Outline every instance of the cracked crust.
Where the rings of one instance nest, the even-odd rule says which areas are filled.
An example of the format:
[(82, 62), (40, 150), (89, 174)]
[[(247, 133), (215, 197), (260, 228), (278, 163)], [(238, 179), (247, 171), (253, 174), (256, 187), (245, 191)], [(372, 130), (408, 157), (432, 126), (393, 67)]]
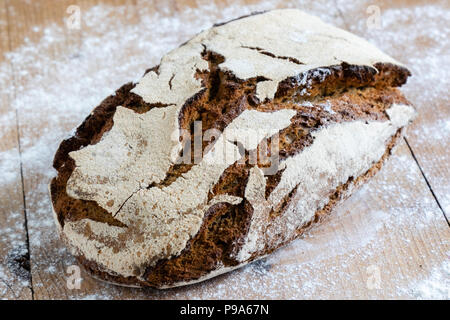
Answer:
[[(148, 70), (139, 84), (126, 84), (94, 110), (72, 137), (62, 142), (53, 161), (59, 175), (52, 180), (50, 188), (54, 210), (64, 238), (80, 262), (96, 277), (123, 285), (165, 287), (187, 284), (232, 269), (261, 257), (301, 235), (306, 227), (329, 211), (378, 170), (399, 138), (401, 129), (412, 119), (414, 111), (396, 87), (406, 82), (409, 70), (360, 39), (295, 10), (276, 10), (221, 25), (204, 32), (163, 58), (160, 65)], [(312, 37), (307, 43), (323, 43), (344, 48), (342, 62), (336, 63), (336, 51), (321, 53), (319, 67), (315, 58), (303, 55), (305, 49), (314, 50), (314, 46), (297, 47), (281, 36), (282, 47), (264, 36), (265, 25), (294, 16), (306, 20), (292, 29)], [(219, 135), (213, 146), (236, 151), (238, 156), (214, 170), (204, 163), (205, 158), (214, 158), (214, 151), (201, 159), (194, 158), (194, 145), (188, 145), (183, 138), (203, 135), (212, 129), (228, 132), (232, 142)], [(268, 139), (267, 150), (260, 142), (243, 139), (246, 129), (256, 125)], [(247, 40), (234, 45), (240, 29), (251, 26), (261, 26), (261, 30)], [(252, 64), (256, 73), (243, 74), (236, 63), (237, 57)], [(251, 150), (265, 150), (270, 161), (251, 162)], [(325, 156), (321, 152), (332, 155), (326, 162), (313, 167), (305, 167), (300, 163), (312, 163)], [(187, 150), (191, 152), (191, 164), (176, 163)], [(376, 51), (370, 52), (350, 52), (354, 45)], [(275, 160), (270, 153), (272, 145), (278, 145), (278, 156)], [(277, 72), (263, 69), (267, 63), (277, 65)], [(281, 164), (271, 175), (273, 159)], [(202, 141), (201, 150), (208, 151), (209, 141)], [(201, 121), (203, 128), (195, 129), (193, 121)], [(305, 198), (316, 199), (314, 203), (305, 202)], [(308, 176), (315, 177), (311, 183), (306, 183)], [(317, 30), (317, 36), (311, 35), (311, 30)], [(366, 149), (354, 146), (367, 145)], [(310, 188), (316, 184), (322, 188)]]

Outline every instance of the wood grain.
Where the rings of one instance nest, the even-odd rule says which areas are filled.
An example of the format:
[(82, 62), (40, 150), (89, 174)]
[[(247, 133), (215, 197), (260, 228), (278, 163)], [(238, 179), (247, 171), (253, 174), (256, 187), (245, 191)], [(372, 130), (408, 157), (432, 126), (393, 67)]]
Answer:
[[(423, 126), (434, 126), (442, 117), (449, 119), (448, 96), (430, 102), (438, 113), (422, 112), (407, 137), (411, 150), (403, 141), (384, 169), (361, 191), (353, 196), (326, 221), (309, 232), (304, 238), (277, 252), (274, 256), (237, 271), (197, 285), (164, 291), (121, 288), (97, 281), (82, 273), (81, 290), (69, 290), (67, 268), (76, 263), (57, 238), (54, 226), (40, 224), (39, 215), (51, 215), (48, 197), (41, 186), (47, 183), (45, 176), (28, 163), (23, 163), (24, 189), (27, 208), (34, 299), (73, 299), (77, 298), (128, 299), (289, 298), (413, 298), (421, 293), (415, 290), (435, 268), (448, 261), (450, 249), (450, 233), (442, 211), (448, 204), (446, 198), (448, 192), (440, 181), (448, 182), (448, 141), (436, 140), (429, 132), (426, 138), (429, 143), (424, 146), (420, 133)], [(156, 12), (175, 13), (198, 5), (198, 1), (190, 0), (159, 1), (119, 0), (39, 1), (7, 0), (0, 14), (0, 20), (10, 21), (0, 26), (1, 35), (0, 52), (14, 51), (27, 41), (36, 42), (43, 36), (44, 27), (54, 23), (63, 26), (67, 7), (75, 3), (84, 11), (100, 3), (116, 6), (126, 5), (126, 14), (117, 16), (125, 23), (137, 23), (140, 19), (140, 7), (145, 5)], [(11, 226), (23, 226), (14, 231), (21, 243), (26, 245), (26, 237), (22, 184), (20, 180), (20, 160), (14, 169), (18, 177), (9, 185), (0, 187), (0, 228)], [(366, 18), (367, 2), (352, 6), (337, 0), (335, 7), (330, 7), (335, 24), (370, 38), (370, 34), (356, 22)], [(39, 127), (31, 127), (19, 112), (18, 117), (19, 131), (12, 131), (0, 137), (0, 151), (13, 150), (17, 155), (19, 151), (17, 136), (27, 142), (22, 151), (37, 141), (48, 125), (44, 119)], [(49, 54), (56, 58), (75, 52), (91, 28), (81, 28), (81, 30), (67, 30), (63, 41), (55, 44)], [(20, 280), (8, 271), (10, 289), (5, 290), (5, 298), (31, 299), (31, 290), (23, 287), (19, 290), (14, 285)], [(0, 93), (0, 118), (10, 111), (13, 97)], [(313, 12), (326, 2), (302, 3), (301, 8)], [(27, 80), (15, 73), (11, 66), (11, 83), (23, 84)], [(0, 257), (6, 257), (12, 248), (3, 240), (0, 245)], [(386, 8), (406, 5), (401, 1), (379, 4)], [(410, 88), (411, 100), (420, 95), (420, 88)], [(374, 273), (381, 276), (375, 287), (370, 282)], [(217, 1), (220, 8), (226, 8), (233, 2)], [(294, 2), (287, 1), (273, 6), (293, 6)], [(241, 288), (247, 283), (248, 287), (237, 294), (235, 288)], [(6, 262), (4, 258), (0, 263), (1, 270), (5, 269)], [(427, 106), (421, 104), (418, 109), (425, 111)], [(441, 202), (441, 208), (432, 194)], [(253, 4), (259, 1), (244, 1)], [(5, 41), (7, 33), (10, 41)], [(401, 59), (401, 51), (396, 58)]]
[[(0, 167), (2, 171), (2, 181), (6, 182), (0, 186), (0, 299), (31, 299), (32, 295), (31, 286), (29, 279), (29, 261), (27, 243), (26, 222), (23, 199), (17, 125), (7, 125), (7, 123), (16, 123), (16, 112), (11, 102), (14, 97), (14, 86), (13, 65), (3, 65), (1, 72), (7, 76), (5, 79), (9, 88), (3, 88), (0, 92), (0, 152), (5, 158), (0, 158)], [(2, 24), (0, 26), (0, 52), (7, 52), (10, 48), (10, 40), (8, 32), (8, 23)], [(0, 21), (8, 21), (6, 7), (0, 6)]]

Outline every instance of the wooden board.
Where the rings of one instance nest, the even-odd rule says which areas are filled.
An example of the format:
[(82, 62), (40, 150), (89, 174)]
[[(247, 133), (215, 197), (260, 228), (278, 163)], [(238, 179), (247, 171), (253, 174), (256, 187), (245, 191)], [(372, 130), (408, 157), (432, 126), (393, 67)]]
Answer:
[[(26, 243), (28, 229), (30, 240), (31, 269), (33, 296), (30, 289), (22, 288), (19, 294), (16, 288), (5, 290), (5, 298), (36, 299), (62, 299), (85, 298), (115, 299), (240, 298), (411, 298), (427, 296), (433, 280), (441, 276), (442, 266), (449, 262), (450, 244), (450, 232), (443, 213), (448, 204), (447, 186), (450, 176), (448, 169), (448, 139), (437, 139), (431, 129), (427, 131), (425, 144), (421, 135), (423, 128), (436, 128), (442, 119), (449, 121), (448, 96), (434, 98), (430, 103), (437, 112), (429, 113), (420, 98), (421, 87), (408, 87), (409, 98), (418, 100), (420, 115), (407, 137), (409, 144), (402, 142), (389, 163), (362, 191), (354, 195), (325, 222), (308, 233), (305, 237), (264, 260), (237, 271), (198, 285), (164, 291), (123, 288), (105, 284), (91, 278), (82, 272), (81, 289), (69, 289), (67, 268), (76, 263), (60, 242), (50, 219), (42, 219), (51, 215), (47, 191), (48, 175), (43, 169), (46, 165), (23, 162), (23, 187), (20, 179), (15, 179), (12, 185), (0, 186), (1, 228), (24, 223), (25, 215), (10, 215), (17, 210), (23, 214), (24, 205), (22, 193), (24, 191), (28, 220), (27, 228), (18, 228), (15, 232), (22, 243)], [(146, 6), (146, 12), (161, 12), (161, 19), (180, 12), (195, 19), (195, 13), (190, 8), (199, 5), (196, 1), (159, 1), (119, 0), (41, 1), (7, 0), (1, 16), (0, 34), (9, 34), (8, 43), (1, 43), (0, 52), (15, 52), (25, 44), (36, 43), (45, 36), (46, 27), (54, 23), (63, 27), (69, 5), (76, 4), (85, 12), (100, 3), (118, 7), (125, 5), (122, 10), (111, 10), (123, 24), (137, 24), (142, 18), (142, 6)], [(369, 2), (356, 5), (337, 0), (334, 6), (326, 6), (324, 1), (305, 2), (297, 5), (290, 1), (267, 3), (261, 8), (296, 6), (325, 17), (335, 25), (349, 29), (370, 39), (373, 34), (364, 29)], [(0, 150), (14, 150), (19, 153), (17, 133), (23, 143), (21, 151), (25, 159), (53, 123), (44, 118), (37, 123), (29, 121), (30, 115), (19, 108), (18, 121), (19, 129), (1, 137)], [(76, 55), (93, 28), (83, 27), (78, 30), (64, 30), (64, 36), (42, 53), (54, 59)], [(43, 71), (36, 68), (30, 68), (26, 75), (11, 67), (11, 77), (18, 86), (30, 86), (29, 79), (37, 76)], [(11, 110), (12, 97), (1, 95), (0, 117)], [(5, 268), (5, 256), (13, 249), (2, 241), (0, 245), (0, 267)], [(398, 8), (408, 5), (401, 1), (378, 3), (383, 9)], [(238, 5), (227, 1), (217, 1), (218, 9), (227, 10)], [(413, 50), (431, 50), (434, 42), (423, 39), (427, 45), (418, 44)], [(62, 129), (69, 131), (75, 123), (62, 118)], [(400, 60), (406, 57), (401, 49), (393, 53)], [(252, 8), (259, 9), (258, 1), (245, 1)], [(211, 14), (221, 18), (221, 10), (211, 10)], [(414, 22), (401, 20), (405, 29)], [(20, 160), (13, 169), (20, 173)], [(13, 278), (9, 285), (18, 283), (18, 279)], [(419, 1), (408, 6), (425, 4)]]
[[(9, 64), (3, 64), (0, 71), (4, 75), (0, 79), (0, 115), (0, 167), (3, 183), (0, 187), (0, 299), (31, 299), (32, 295), (29, 273), (29, 264), (26, 223), (22, 185), (18, 133), (16, 121), (16, 111), (11, 102), (14, 97), (14, 86), (13, 67)], [(8, 30), (8, 22), (6, 7), (1, 6), (0, 11), (0, 21), (7, 22), (0, 24), (0, 52), (9, 52), (10, 44)]]

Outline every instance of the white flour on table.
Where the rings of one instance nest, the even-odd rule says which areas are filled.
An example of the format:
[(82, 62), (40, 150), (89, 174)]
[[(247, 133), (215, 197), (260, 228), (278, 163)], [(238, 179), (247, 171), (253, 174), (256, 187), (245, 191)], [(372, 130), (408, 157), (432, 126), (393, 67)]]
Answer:
[[(155, 14), (145, 7), (139, 9), (140, 20), (134, 23), (127, 22), (130, 12), (121, 7), (96, 6), (82, 13), (83, 25), (81, 31), (69, 31), (61, 25), (32, 28), (43, 35), (37, 43), (26, 39), (24, 44), (6, 55), (0, 66), (0, 86), (11, 98), (11, 111), (0, 114), (0, 140), (16, 128), (16, 109), (20, 126), (23, 172), (25, 180), (27, 211), (33, 273), (40, 274), (32, 280), (36, 289), (56, 285), (41, 275), (47, 274), (59, 281), (65, 281), (65, 268), (75, 262), (58, 240), (51, 212), (47, 186), (55, 172), (51, 167), (53, 156), (60, 142), (105, 98), (126, 82), (138, 80), (146, 69), (157, 64), (162, 55), (213, 24), (253, 12), (279, 7), (279, 1), (271, 1), (256, 5), (235, 5), (222, 9), (209, 5), (172, 15), (164, 13)], [(227, 298), (356, 298), (337, 284), (354, 280), (350, 266), (372, 264), (371, 259), (390, 245), (389, 240), (380, 237), (412, 226), (416, 232), (426, 232), (432, 222), (442, 220), (442, 216), (426, 190), (411, 201), (411, 195), (402, 196), (402, 189), (408, 186), (392, 183), (387, 171), (403, 175), (408, 183), (416, 184), (418, 171), (411, 157), (394, 155), (385, 169), (322, 225), (317, 226), (303, 238), (280, 250), (266, 259), (210, 281), (189, 287), (165, 291), (147, 290), (133, 290), (136, 298), (190, 298), (194, 299)], [(437, 42), (426, 61), (412, 54), (409, 61), (402, 61), (422, 76), (411, 79), (405, 91), (419, 108), (424, 107), (429, 99), (448, 93), (448, 69), (441, 67), (449, 62), (448, 52), (442, 52), (444, 44), (439, 44), (450, 36), (448, 28), (438, 33), (429, 31), (437, 29), (432, 20), (444, 14), (431, 5), (419, 9), (428, 30), (401, 30), (394, 27), (394, 20), (408, 19), (418, 13), (412, 9), (397, 9), (386, 12), (386, 20), (390, 27), (386, 32), (365, 35), (393, 56), (405, 48), (395, 45), (399, 41), (406, 47), (421, 36)], [(422, 278), (413, 281), (406, 275), (398, 275), (385, 295), (396, 297), (450, 298), (448, 292), (448, 264), (438, 265), (429, 262)], [(15, 170), (19, 157), (17, 149), (0, 151), (0, 185), (8, 185), (21, 178)], [(282, 5), (302, 8), (340, 27), (344, 25), (337, 9), (324, 5), (319, 1), (306, 5), (301, 1), (290, 1)], [(87, 293), (69, 292), (69, 297), (87, 299), (105, 299), (118, 298), (129, 289), (98, 283)], [(15, 239), (22, 226), (0, 229), (1, 240), (10, 243), (12, 247), (23, 247), (23, 240)], [(363, 217), (356, 208), (363, 208), (366, 200), (372, 203), (387, 201), (391, 206), (372, 209)], [(450, 140), (449, 119), (444, 119), (436, 138)], [(425, 96), (415, 94), (412, 86), (424, 86), (422, 74), (427, 69)], [(408, 247), (411, 235), (406, 233), (398, 245)], [(77, 32), (82, 32), (81, 40), (66, 41), (67, 37), (77, 39)], [(17, 279), (24, 286), (30, 286), (29, 281), (23, 278)], [(370, 299), (381, 292), (376, 290), (366, 294)], [(366, 290), (366, 282), (353, 284)], [(4, 266), (0, 265), (0, 279), (4, 276)], [(0, 281), (0, 294), (7, 289)], [(12, 67), (16, 78), (10, 79)], [(8, 212), (11, 217), (22, 212)], [(390, 199), (392, 194), (399, 196), (394, 200)], [(115, 19), (118, 13), (123, 19)], [(359, 31), (363, 27), (354, 25)]]

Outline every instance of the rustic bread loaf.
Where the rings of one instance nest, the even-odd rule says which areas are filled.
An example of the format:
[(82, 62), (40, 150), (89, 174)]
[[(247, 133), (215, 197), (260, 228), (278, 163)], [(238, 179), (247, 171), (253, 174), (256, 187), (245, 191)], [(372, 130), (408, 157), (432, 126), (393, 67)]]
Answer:
[(318, 221), (357, 187), (376, 173), (400, 138), (402, 129), (414, 118), (415, 111), (396, 87), (405, 83), (410, 73), (405, 67), (364, 40), (297, 10), (275, 10), (238, 19), (209, 29), (163, 57), (159, 66), (149, 69), (138, 83), (126, 84), (92, 111), (73, 136), (61, 143), (53, 162), (58, 174), (51, 182), (51, 195), (57, 224), (62, 237), (82, 265), (95, 277), (122, 285), (164, 288), (198, 282), (236, 268), (267, 255), (301, 235), (310, 224)]

